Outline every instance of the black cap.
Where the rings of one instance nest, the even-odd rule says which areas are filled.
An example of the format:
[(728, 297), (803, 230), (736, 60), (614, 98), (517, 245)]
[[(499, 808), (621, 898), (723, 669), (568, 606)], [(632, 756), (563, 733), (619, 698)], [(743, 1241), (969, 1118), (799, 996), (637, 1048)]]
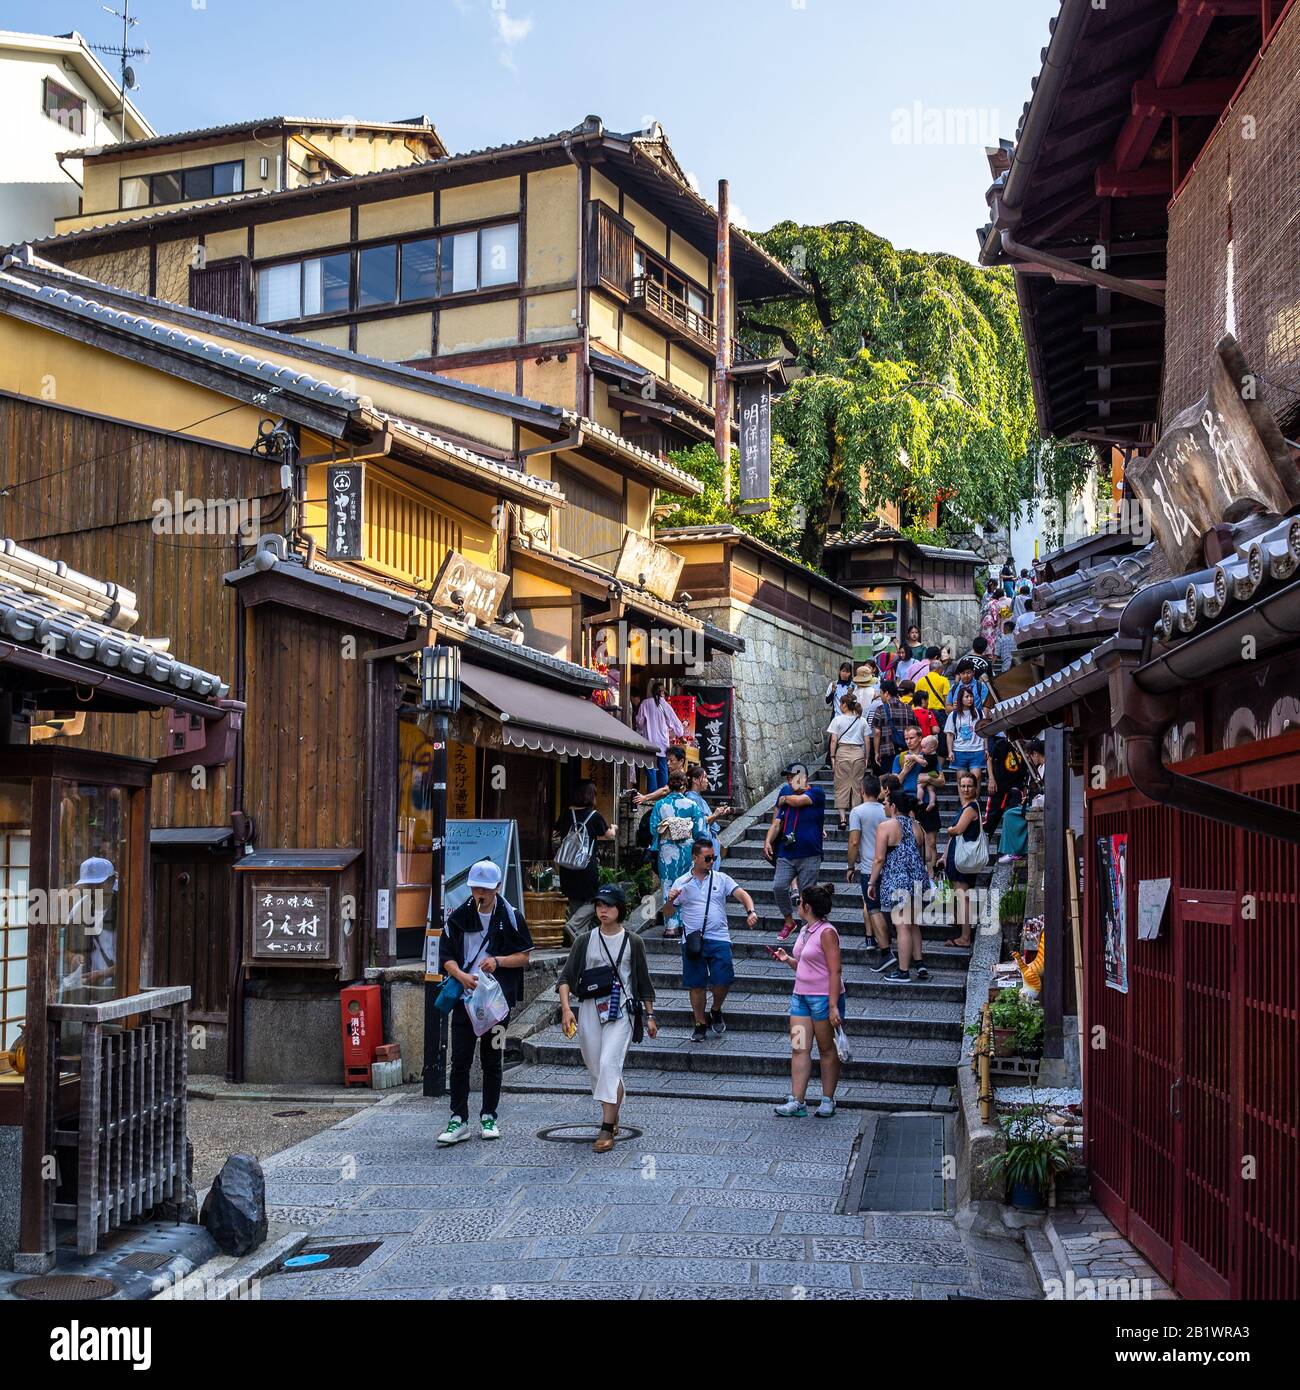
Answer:
[(594, 901), (611, 905), (624, 910), (627, 905), (625, 892), (621, 885), (611, 883), (600, 886), (594, 896)]

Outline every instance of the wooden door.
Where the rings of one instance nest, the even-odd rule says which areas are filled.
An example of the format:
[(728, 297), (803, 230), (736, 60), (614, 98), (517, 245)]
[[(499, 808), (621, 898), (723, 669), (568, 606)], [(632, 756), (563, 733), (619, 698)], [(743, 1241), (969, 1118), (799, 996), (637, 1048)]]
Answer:
[(231, 872), (232, 858), (201, 850), (165, 853), (155, 851), (153, 858), (153, 896), (154, 944), (153, 983), (157, 985), (189, 985), (193, 991), (188, 1015), (193, 1023), (226, 1023), (228, 1001)]
[(1240, 1176), (1233, 1169), (1240, 1152), (1240, 1113), (1234, 1098), (1238, 1090), (1234, 1083), (1240, 1060), (1237, 972), (1242, 941), (1236, 903), (1229, 893), (1181, 888), (1174, 905), (1174, 935), (1178, 984), (1178, 1009), (1176, 1077), (1170, 1091), (1170, 1110), (1174, 1120), (1174, 1285), (1186, 1298), (1229, 1298), (1235, 1263), (1234, 1213)]

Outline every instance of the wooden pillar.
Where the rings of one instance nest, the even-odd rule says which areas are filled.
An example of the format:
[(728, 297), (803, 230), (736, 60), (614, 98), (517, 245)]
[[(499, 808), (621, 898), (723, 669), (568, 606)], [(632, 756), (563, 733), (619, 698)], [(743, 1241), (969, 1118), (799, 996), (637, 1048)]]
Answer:
[(1055, 727), (1044, 732), (1046, 760), (1044, 784), (1046, 789), (1044, 820), (1044, 938), (1046, 942), (1046, 964), (1041, 987), (1041, 997), (1044, 1010), (1044, 1057), (1059, 1058), (1063, 1056), (1063, 1037), (1062, 1030), (1064, 969), (1066, 962), (1065, 939), (1069, 929), (1067, 901), (1068, 887), (1066, 858), (1068, 851), (1066, 834), (1069, 818), (1066, 748), (1066, 729)]

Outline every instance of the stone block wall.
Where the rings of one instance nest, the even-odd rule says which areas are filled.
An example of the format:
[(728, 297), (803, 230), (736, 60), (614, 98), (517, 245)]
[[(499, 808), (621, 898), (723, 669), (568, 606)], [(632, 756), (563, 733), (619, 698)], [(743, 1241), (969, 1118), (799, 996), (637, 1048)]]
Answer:
[(746, 806), (771, 788), (789, 761), (823, 750), (830, 714), (823, 700), (827, 682), (835, 678), (839, 663), (850, 655), (847, 642), (841, 645), (825, 634), (808, 630), (757, 607), (731, 600), (724, 603), (691, 605), (693, 612), (746, 641), (743, 654), (718, 654), (693, 681), (730, 685), (735, 688), (734, 803)]
[(945, 640), (952, 639), (954, 655), (959, 656), (969, 650), (971, 641), (980, 631), (980, 603), (972, 596), (951, 598), (926, 598), (921, 601), (921, 620), (922, 640), (928, 645), (942, 646)]

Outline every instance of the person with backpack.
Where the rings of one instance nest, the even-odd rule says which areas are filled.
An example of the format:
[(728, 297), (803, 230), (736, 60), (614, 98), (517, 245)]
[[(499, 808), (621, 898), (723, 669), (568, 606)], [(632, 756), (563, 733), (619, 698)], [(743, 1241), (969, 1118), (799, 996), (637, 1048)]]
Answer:
[[(641, 1028), (652, 1040), (658, 1033), (653, 1007), (654, 995), (645, 945), (640, 936), (627, 931), (623, 924), (628, 912), (625, 894), (619, 885), (609, 884), (598, 889), (593, 897), (597, 925), (578, 934), (557, 983), (565, 1036), (577, 1037), (582, 1056), (592, 1080), (592, 1096), (602, 1105), (602, 1123), (592, 1149), (599, 1154), (613, 1150), (621, 1106), (626, 1094), (623, 1079), (624, 1065), (629, 1044), (640, 1039)], [(580, 1001), (575, 1019), (572, 1001), (575, 994)]]
[(773, 1110), (778, 1117), (806, 1118), (805, 1098), (811, 1075), (813, 1038), (817, 1042), (822, 1100), (815, 1114), (816, 1118), (832, 1118), (836, 1112), (835, 1095), (841, 1069), (835, 1033), (842, 1027), (846, 1007), (838, 930), (829, 922), (835, 892), (831, 883), (815, 883), (802, 891), (799, 910), (802, 927), (790, 953), (778, 948), (774, 958), (796, 970), (789, 1014), (791, 1049), (791, 1088), (787, 1101)]
[(876, 709), (872, 721), (872, 747), (873, 769), (879, 775), (891, 771), (896, 756), (905, 746), (905, 729), (916, 722), (911, 708), (901, 703), (896, 683), (891, 679), (881, 681), (882, 704)]
[[(494, 976), (511, 1009), (522, 1001), (524, 971), (534, 945), (522, 912), (511, 906), (499, 892), (503, 872), (493, 861), (484, 859), (471, 866), (467, 879), (471, 897), (449, 915), (438, 941), (438, 970), (459, 983), (468, 995), (478, 987), (479, 972)], [(437, 1145), (446, 1148), (471, 1138), (468, 1123), (469, 1078), (477, 1043), (482, 1067), (483, 1086), (480, 1122), (483, 1140), (500, 1139), (497, 1115), (501, 1091), (504, 1049), (502, 1043), (509, 1015), (478, 1038), (463, 1002), (453, 1006), (450, 1025), (451, 1058), (450, 1119), (446, 1129), (437, 1137)]]
[(822, 788), (810, 782), (806, 766), (795, 762), (786, 769), (787, 781), (780, 787), (763, 848), (764, 857), (774, 866), (774, 899), (785, 915), (777, 937), (784, 941), (794, 930), (794, 915), (799, 903), (798, 891), (816, 882), (820, 873), (824, 846), (825, 793)]
[[(690, 871), (692, 843), (698, 838), (709, 839), (708, 824), (698, 805), (687, 793), (687, 783), (684, 774), (674, 772), (669, 779), (669, 794), (654, 803), (650, 816), (652, 844), (659, 879), (665, 894), (678, 879)], [(664, 935), (669, 939), (680, 939), (681, 927), (673, 919), (675, 915), (665, 897), (664, 913), (668, 928)]]
[(614, 840), (616, 832), (596, 809), (597, 790), (593, 781), (583, 780), (575, 787), (569, 808), (560, 814), (553, 834), (559, 843), (554, 862), (559, 872), (561, 890), (568, 900), (569, 916), (573, 917), (594, 898), (599, 879), (599, 861), (596, 842)]
[[(689, 993), (694, 1023), (691, 1042), (704, 1043), (710, 1030), (719, 1038), (727, 1031), (721, 1008), (735, 975), (731, 938), (726, 912), (728, 898), (739, 902), (746, 910), (746, 925), (753, 929), (758, 921), (751, 895), (716, 865), (712, 844), (704, 835), (693, 842), (689, 871), (669, 886), (664, 904), (676, 912), (684, 930), (682, 949), (682, 983)], [(706, 992), (712, 991), (712, 1006), (707, 1023), (705, 1016)]]

